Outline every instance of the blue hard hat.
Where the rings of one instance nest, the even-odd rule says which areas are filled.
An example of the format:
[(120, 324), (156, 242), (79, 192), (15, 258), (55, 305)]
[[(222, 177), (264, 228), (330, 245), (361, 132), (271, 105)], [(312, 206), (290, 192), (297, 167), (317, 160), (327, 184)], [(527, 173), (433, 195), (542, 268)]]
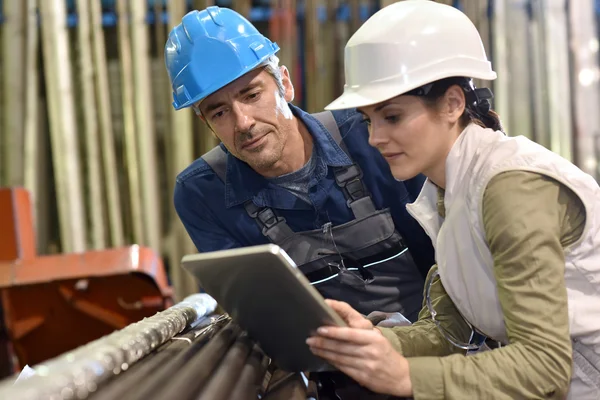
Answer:
[(279, 50), (279, 46), (264, 36), (245, 18), (231, 9), (213, 6), (201, 11), (192, 11), (184, 16), (181, 23), (172, 29), (165, 46), (165, 61), (173, 91), (173, 106), (177, 110), (191, 106), (258, 66)]

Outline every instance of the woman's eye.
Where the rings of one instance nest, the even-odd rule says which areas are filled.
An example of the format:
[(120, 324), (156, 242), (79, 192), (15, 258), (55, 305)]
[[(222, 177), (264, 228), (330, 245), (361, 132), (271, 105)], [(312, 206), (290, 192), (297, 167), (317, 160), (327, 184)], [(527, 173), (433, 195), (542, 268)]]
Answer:
[(363, 118), (362, 122), (363, 122), (370, 126), (371, 124), (371, 120), (367, 118)]
[(390, 123), (395, 123), (399, 121), (400, 117), (396, 115), (392, 116), (389, 116), (385, 117), (385, 120)]

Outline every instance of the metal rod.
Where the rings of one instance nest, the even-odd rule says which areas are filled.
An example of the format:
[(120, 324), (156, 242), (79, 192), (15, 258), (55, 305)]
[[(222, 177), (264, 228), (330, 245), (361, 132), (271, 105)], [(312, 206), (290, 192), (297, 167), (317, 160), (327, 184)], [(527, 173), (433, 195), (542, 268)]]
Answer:
[(236, 383), (239, 379), (249, 354), (252, 348), (252, 343), (246, 335), (241, 335), (229, 350), (203, 389), (201, 395), (197, 398), (200, 400), (224, 400), (229, 399)]
[(230, 324), (221, 330), (186, 364), (185, 368), (180, 369), (161, 389), (154, 392), (151, 398), (160, 399), (170, 398), (176, 392), (179, 400), (195, 399), (221, 361), (223, 357), (229, 349), (241, 331), (236, 325)]
[[(115, 377), (92, 396), (93, 400), (130, 399), (141, 399), (151, 397), (154, 392), (169, 380), (174, 372), (184, 367), (185, 363), (197, 353), (223, 326), (223, 322), (218, 322), (209, 329), (203, 324), (188, 332), (174, 338), (169, 342), (158, 348), (156, 352), (150, 354), (125, 372)], [(147, 379), (152, 376), (151, 382)]]
[(264, 354), (256, 345), (248, 357), (237, 382), (233, 390), (230, 394), (229, 400), (255, 400), (260, 390), (262, 381), (267, 369), (267, 363), (264, 361), (269, 359)]

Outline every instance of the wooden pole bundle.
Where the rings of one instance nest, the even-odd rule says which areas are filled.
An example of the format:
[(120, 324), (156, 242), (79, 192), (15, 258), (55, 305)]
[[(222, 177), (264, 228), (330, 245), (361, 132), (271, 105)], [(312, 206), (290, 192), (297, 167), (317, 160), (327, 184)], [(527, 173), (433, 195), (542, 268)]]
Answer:
[(104, 33), (102, 27), (101, 1), (90, 1), (92, 28), (93, 58), (95, 67), (96, 89), (100, 126), (104, 174), (106, 189), (106, 197), (108, 204), (108, 220), (112, 246), (121, 246), (125, 243), (123, 231), (123, 217), (121, 209), (117, 162), (116, 162), (114, 134), (112, 121), (106, 55)]
[(104, 200), (101, 155), (98, 137), (99, 133), (97, 117), (97, 108), (94, 84), (94, 72), (91, 41), (90, 14), (87, 0), (77, 0), (78, 22), (77, 30), (78, 36), (79, 72), (80, 84), (82, 93), (81, 100), (83, 111), (83, 119), (85, 150), (85, 156), (84, 161), (87, 166), (86, 185), (88, 192), (87, 210), (90, 224), (90, 246), (94, 249), (102, 249), (106, 247), (105, 235)]

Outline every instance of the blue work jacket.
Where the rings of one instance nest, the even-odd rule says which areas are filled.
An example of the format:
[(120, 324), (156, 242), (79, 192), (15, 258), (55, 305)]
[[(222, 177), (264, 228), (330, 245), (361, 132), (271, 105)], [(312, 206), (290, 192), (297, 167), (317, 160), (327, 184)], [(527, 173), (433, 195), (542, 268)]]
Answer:
[[(270, 182), (242, 161), (229, 154), (221, 143), (222, 148), (227, 154), (227, 167), (226, 184), (222, 181), (201, 157), (196, 160), (178, 175), (174, 192), (174, 206), (182, 222), (199, 252), (204, 252), (269, 243), (268, 238), (263, 235), (257, 224), (245, 211), (244, 202), (251, 199), (258, 206), (268, 206), (285, 218), (290, 228), (295, 232), (319, 229), (329, 221), (335, 226), (355, 219), (343, 192), (335, 182), (333, 167), (350, 165), (352, 161), (327, 131), (309, 114), (290, 103), (293, 114), (304, 124), (313, 137), (318, 163), (310, 184), (309, 195), (312, 204), (303, 201), (287, 190)], [(344, 110), (333, 112), (344, 142), (353, 159), (363, 171), (363, 181), (378, 209), (389, 208), (397, 230), (402, 236), (423, 276), (434, 263), (434, 253), (431, 241), (417, 222), (407, 212), (405, 206), (417, 198), (425, 179), (423, 175), (401, 182), (394, 178), (387, 163), (378, 150), (369, 145), (367, 124), (356, 110)]]

